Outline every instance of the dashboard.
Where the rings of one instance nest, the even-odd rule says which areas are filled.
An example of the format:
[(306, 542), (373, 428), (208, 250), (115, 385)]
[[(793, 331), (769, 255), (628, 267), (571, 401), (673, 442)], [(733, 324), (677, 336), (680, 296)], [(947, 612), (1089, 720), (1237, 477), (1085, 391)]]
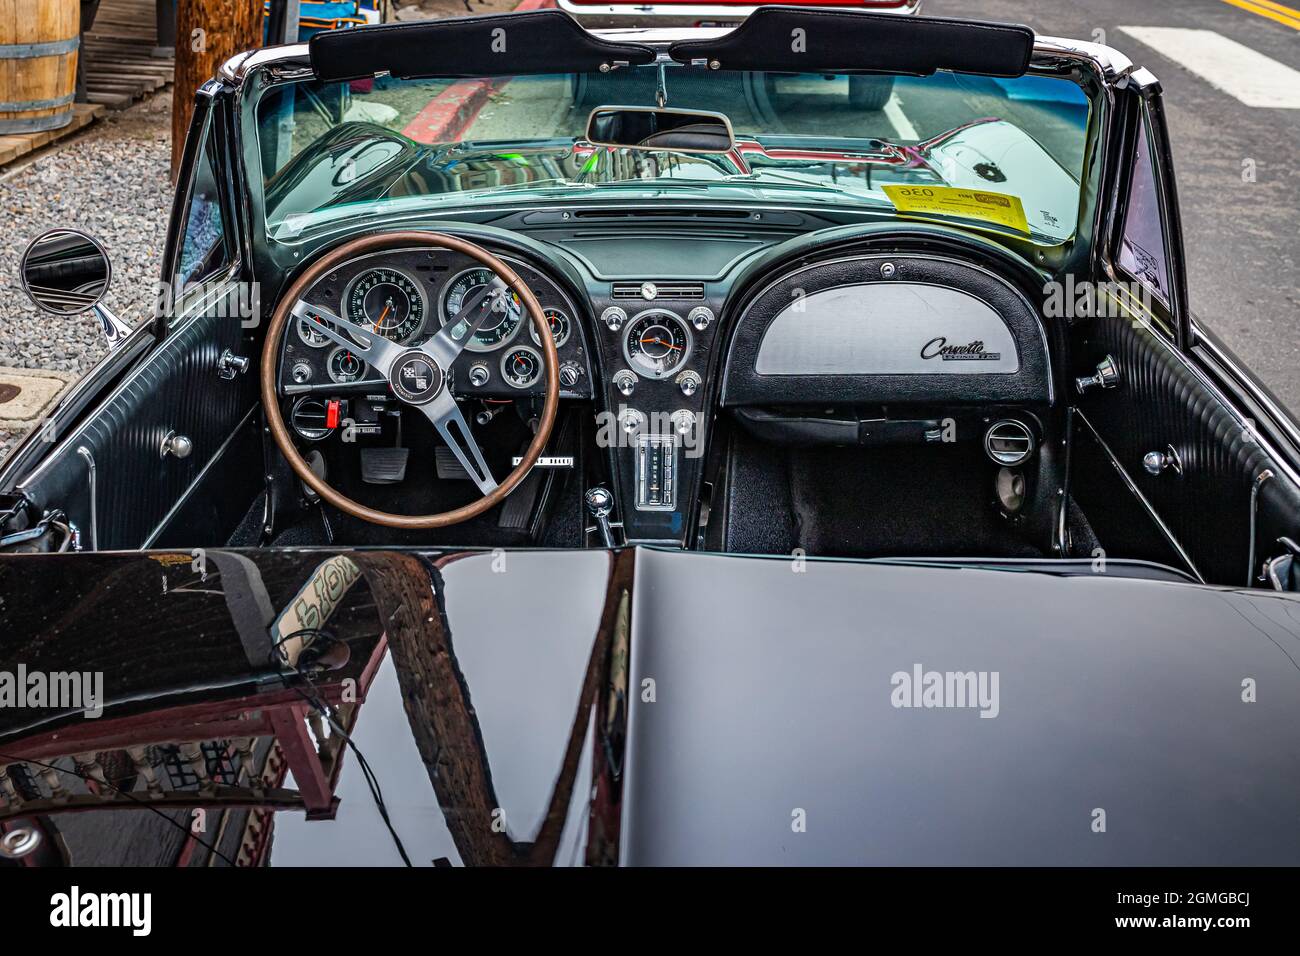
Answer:
[[(581, 408), (588, 456), (586, 481), (610, 485), (626, 541), (683, 543), (693, 532), (713, 433), (731, 420), (751, 431), (767, 427), (771, 441), (863, 443), (867, 431), (928, 441), (946, 409), (1016, 416), (1042, 442), (1041, 410), (1055, 405), (1056, 375), (1041, 314), (1018, 285), (985, 260), (898, 247), (883, 253), (859, 242), (830, 243), (803, 255), (780, 255), (808, 238), (790, 230), (770, 237), (729, 228), (673, 236), (641, 226), (644, 232), (555, 229), (500, 230), (497, 243), (475, 229), (465, 234), (505, 260), (535, 294), (552, 329), (560, 360), (560, 396)], [(377, 253), (346, 261), (316, 283), (303, 298), (403, 345), (419, 345), (448, 324), (491, 274), (474, 260), (451, 250), (421, 248)], [(321, 442), (345, 423), (364, 434), (381, 434), (383, 417), (396, 412), (387, 384), (354, 353), (299, 322), (284, 335), (279, 376), (286, 416), (302, 443)], [(521, 302), (513, 294), (478, 331), (451, 368), (452, 392), (460, 399), (482, 402), (477, 421), (486, 425), (497, 407), (535, 408), (545, 388), (540, 349)], [(903, 428), (881, 428), (890, 418)]]
[[(304, 299), (402, 345), (418, 346), (454, 320), (466, 300), (492, 279), (492, 272), (470, 258), (447, 250), (409, 249), (364, 256), (342, 264), (308, 291)], [(456, 394), (507, 399), (541, 395), (544, 390), (540, 343), (517, 295), (513, 294), (474, 335), (453, 367), (453, 386)], [(387, 383), (356, 354), (313, 330), (310, 322), (302, 318), (286, 333), (280, 371), (281, 393), (287, 396), (363, 393), (385, 389)], [(592, 377), (584, 330), (585, 316), (550, 277), (517, 258), (503, 257), (537, 296), (555, 339), (562, 367), (562, 397), (590, 398)]]

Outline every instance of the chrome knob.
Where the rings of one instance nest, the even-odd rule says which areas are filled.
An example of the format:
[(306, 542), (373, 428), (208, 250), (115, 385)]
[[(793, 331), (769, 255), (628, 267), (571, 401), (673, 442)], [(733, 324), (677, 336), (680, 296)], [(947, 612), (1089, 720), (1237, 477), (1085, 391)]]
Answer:
[(238, 375), (247, 372), (250, 365), (249, 357), (235, 355), (231, 349), (225, 349), (219, 358), (217, 365), (219, 377), (224, 380), (234, 379)]
[(1084, 376), (1076, 378), (1076, 389), (1082, 394), (1095, 387), (1106, 389), (1117, 387), (1119, 379), (1119, 369), (1112, 356), (1108, 355), (1097, 364), (1095, 374), (1091, 376)]
[(714, 321), (715, 317), (714, 313), (708, 307), (702, 306), (697, 306), (688, 313), (688, 319), (697, 331), (703, 331)]
[(481, 363), (476, 363), (469, 370), (468, 377), (470, 384), (477, 387), (480, 387), (487, 384), (490, 378), (490, 371), (486, 365)]
[(645, 423), (645, 416), (638, 410), (629, 408), (625, 408), (619, 415), (618, 420), (624, 432), (631, 435), (641, 431)]
[(690, 435), (696, 425), (697, 419), (694, 413), (689, 410), (682, 409), (673, 413), (670, 419), (677, 434), (684, 437)]
[(588, 490), (585, 495), (585, 503), (590, 514), (596, 518), (606, 518), (612, 513), (613, 505), (613, 497), (611, 492), (603, 486), (597, 486)]
[(607, 308), (602, 312), (601, 321), (605, 323), (610, 330), (617, 332), (628, 319), (626, 311), (620, 307), (612, 306)]
[(638, 380), (636, 375), (629, 370), (621, 370), (614, 375), (613, 379), (613, 383), (618, 391), (625, 397), (630, 397), (635, 390)]
[(293, 381), (298, 384), (304, 384), (311, 378), (312, 374), (311, 366), (305, 362), (299, 362), (293, 365), (291, 372), (291, 376)]
[(1153, 476), (1157, 476), (1169, 469), (1181, 476), (1183, 469), (1180, 457), (1175, 449), (1170, 444), (1165, 451), (1154, 450), (1146, 453), (1143, 458), (1143, 465), (1146, 471)]
[(688, 370), (682, 373), (677, 380), (680, 391), (684, 396), (689, 398), (696, 394), (702, 382), (701, 378), (696, 372)]
[(191, 439), (174, 431), (169, 431), (161, 446), (160, 457), (165, 459), (169, 454), (179, 459), (187, 458), (192, 453), (193, 445)]
[(580, 368), (576, 364), (567, 363), (561, 366), (559, 373), (560, 384), (566, 388), (573, 388), (578, 382), (582, 373)]

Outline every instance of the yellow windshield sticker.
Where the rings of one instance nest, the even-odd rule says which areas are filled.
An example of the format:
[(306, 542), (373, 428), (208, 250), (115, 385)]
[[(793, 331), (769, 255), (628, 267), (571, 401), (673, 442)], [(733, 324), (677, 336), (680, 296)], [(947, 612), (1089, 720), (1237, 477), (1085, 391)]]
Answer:
[(939, 215), (987, 221), (1026, 234), (1030, 232), (1021, 201), (1014, 195), (942, 186), (909, 186), (890, 184), (881, 187), (900, 213), (913, 213)]

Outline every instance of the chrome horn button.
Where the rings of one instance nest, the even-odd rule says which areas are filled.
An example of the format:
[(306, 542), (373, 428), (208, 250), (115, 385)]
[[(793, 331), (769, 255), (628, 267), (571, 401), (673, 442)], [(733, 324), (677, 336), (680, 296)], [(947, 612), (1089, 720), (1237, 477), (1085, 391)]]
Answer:
[(401, 354), (393, 362), (389, 371), (389, 383), (395, 394), (404, 401), (413, 405), (424, 405), (436, 398), (445, 384), (445, 373), (427, 353), (413, 348)]

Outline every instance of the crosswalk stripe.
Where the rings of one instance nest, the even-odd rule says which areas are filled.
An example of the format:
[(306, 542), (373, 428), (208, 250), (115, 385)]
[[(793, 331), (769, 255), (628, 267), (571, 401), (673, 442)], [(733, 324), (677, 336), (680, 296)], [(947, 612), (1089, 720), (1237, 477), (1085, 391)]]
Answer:
[(890, 97), (883, 110), (886, 117), (894, 127), (900, 140), (904, 142), (910, 142), (918, 140), (919, 136), (914, 126), (902, 111), (896, 92)]
[(1181, 28), (1121, 26), (1121, 30), (1248, 106), (1262, 108), (1300, 109), (1300, 72), (1213, 31)]
[(1298, 30), (1300, 30), (1300, 11), (1269, 0), (1222, 0), (1226, 3)]

